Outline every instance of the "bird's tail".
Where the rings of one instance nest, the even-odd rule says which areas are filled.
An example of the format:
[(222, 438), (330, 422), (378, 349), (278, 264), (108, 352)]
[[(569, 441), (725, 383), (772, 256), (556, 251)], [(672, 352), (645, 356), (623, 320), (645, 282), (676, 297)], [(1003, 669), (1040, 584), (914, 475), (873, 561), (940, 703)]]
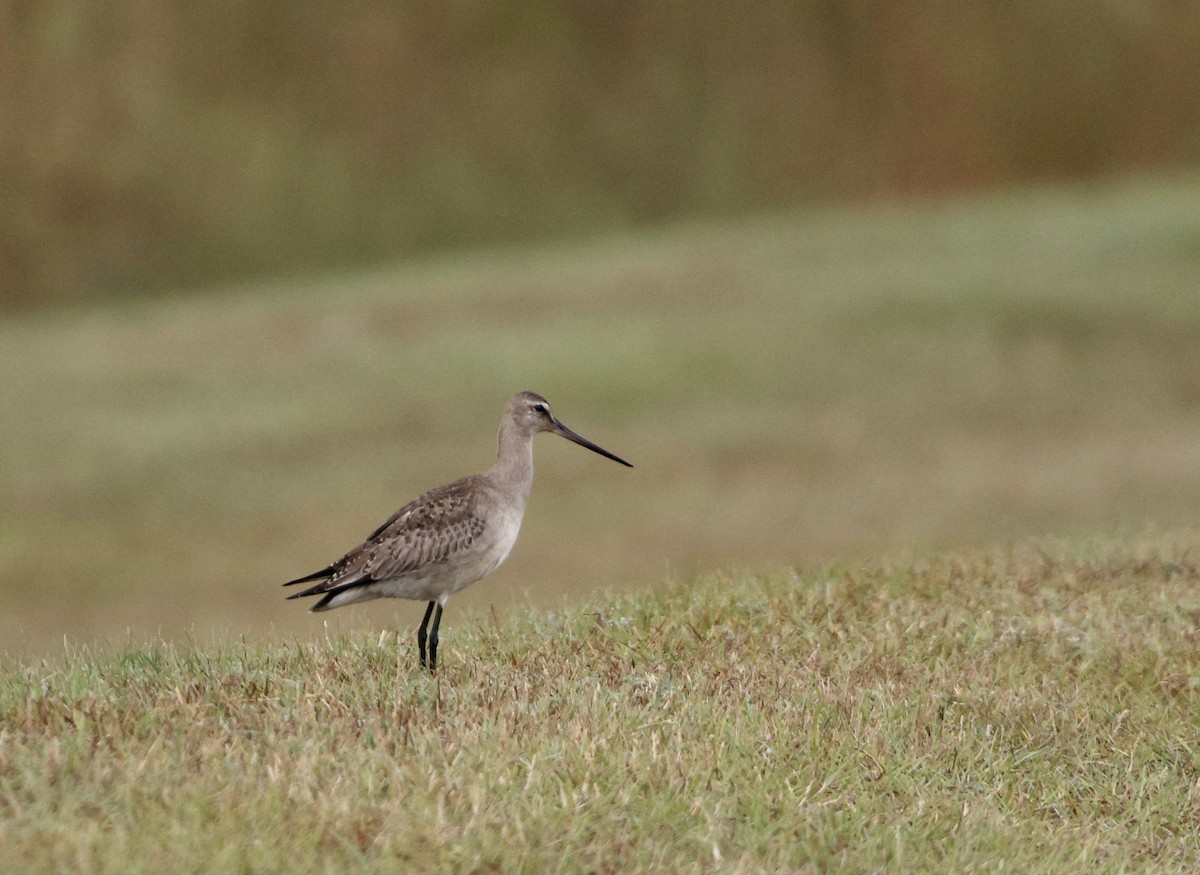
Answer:
[[(283, 586), (291, 586), (297, 584), (318, 580), (326, 580), (334, 576), (337, 570), (335, 563), (316, 572), (285, 582)], [(289, 596), (290, 599), (298, 596)], [(298, 595), (304, 595), (303, 592)]]

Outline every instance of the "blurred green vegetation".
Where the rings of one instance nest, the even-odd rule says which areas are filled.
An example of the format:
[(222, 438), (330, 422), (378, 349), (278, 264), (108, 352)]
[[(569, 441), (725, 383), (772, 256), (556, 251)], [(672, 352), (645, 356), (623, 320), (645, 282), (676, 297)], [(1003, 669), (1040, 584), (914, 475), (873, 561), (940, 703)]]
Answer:
[(293, 275), (471, 243), (495, 243), (797, 204), (1096, 174), (1195, 162), (1200, 152), (1200, 4), (1172, 2), (943, 3), (921, 0), (881, 4), (864, 0), (732, 3), (551, 2), (280, 4), (234, 2), (3, 0), (0, 4), (0, 307), (185, 286), (270, 274)]
[(1011, 537), (1193, 525), (1200, 516), (1200, 294), (1200, 177), (1174, 176), (1101, 187), (1028, 190), (948, 203), (825, 209), (745, 219), (681, 223), (661, 231), (429, 259), (395, 269), (296, 284), (239, 286), (188, 299), (125, 299), (102, 307), (28, 310), (0, 322), (0, 579), (6, 597), (0, 636), (8, 652), (54, 648), (63, 640), (219, 628), (260, 638), (319, 634), (326, 617), (334, 628), (411, 627), (419, 617), (419, 603), (376, 603), (314, 618), (284, 599), (278, 584), (338, 556), (419, 491), (489, 465), (501, 411), (510, 392), (529, 388), (547, 394), (565, 422), (638, 466), (630, 471), (547, 435), (536, 442), (538, 474), (520, 542), (505, 568), (452, 602), (447, 631), (471, 611), (529, 600), (545, 608), (598, 587), (641, 588), (718, 565), (760, 567), (989, 543)]

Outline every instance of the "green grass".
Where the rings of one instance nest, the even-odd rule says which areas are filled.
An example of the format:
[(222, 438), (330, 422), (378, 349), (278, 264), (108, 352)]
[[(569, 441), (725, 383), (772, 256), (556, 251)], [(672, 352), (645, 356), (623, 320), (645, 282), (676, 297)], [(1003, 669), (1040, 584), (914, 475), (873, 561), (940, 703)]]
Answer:
[(607, 595), (565, 612), (531, 611), (501, 622), (480, 613), (448, 634), (437, 679), (416, 670), (411, 637), (336, 635), (318, 642), (141, 644), (99, 651), (76, 647), (62, 662), (22, 661), (0, 680), (0, 841), (12, 871), (410, 871), (1181, 872), (1200, 868), (1200, 566), (1200, 530), (1110, 541), (1028, 542), (1009, 550), (962, 553), (812, 571), (718, 572), (652, 592)]
[[(472, 610), (528, 605), (556, 608), (599, 588), (642, 589), (668, 576), (685, 578), (715, 566), (799, 566), (900, 552), (957, 549), (1046, 533), (1079, 534), (1188, 526), (1200, 518), (1200, 293), (1200, 177), (1177, 177), (1088, 188), (1035, 190), (943, 203), (815, 211), (665, 228), (652, 234), (470, 253), (374, 273), (152, 301), (25, 313), (0, 324), (0, 581), (5, 595), (0, 638), (8, 654), (47, 654), (71, 642), (222, 633), (260, 643), (325, 631), (276, 585), (338, 556), (419, 491), (489, 465), (505, 399), (528, 388), (547, 394), (566, 423), (637, 465), (629, 471), (550, 436), (537, 442), (538, 474), (520, 542), (504, 569), (450, 604), (448, 627)], [(422, 606), (377, 603), (330, 614), (331, 633), (414, 627)]]

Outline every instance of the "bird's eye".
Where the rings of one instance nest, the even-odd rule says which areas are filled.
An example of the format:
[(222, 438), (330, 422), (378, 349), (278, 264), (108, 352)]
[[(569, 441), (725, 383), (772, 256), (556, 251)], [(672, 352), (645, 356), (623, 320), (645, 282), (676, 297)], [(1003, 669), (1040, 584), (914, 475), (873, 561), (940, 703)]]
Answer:
[(548, 413), (548, 408), (545, 404), (541, 403), (534, 404), (534, 410), (539, 413), (545, 414)]

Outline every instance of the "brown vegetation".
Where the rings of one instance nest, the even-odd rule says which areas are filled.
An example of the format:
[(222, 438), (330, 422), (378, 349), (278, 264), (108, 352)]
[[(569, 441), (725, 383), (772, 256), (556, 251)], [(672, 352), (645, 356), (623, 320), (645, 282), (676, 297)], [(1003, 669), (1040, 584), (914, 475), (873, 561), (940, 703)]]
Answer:
[(347, 6), (62, 0), (33, 3), (0, 3), (0, 306), (357, 262), (450, 245), (611, 227), (689, 213), (717, 213), (818, 199), (927, 191), (1192, 162), (1200, 142), (1200, 7), (1190, 3), (941, 4), (918, 0), (885, 4), (815, 0), (753, 4), (354, 3)]

